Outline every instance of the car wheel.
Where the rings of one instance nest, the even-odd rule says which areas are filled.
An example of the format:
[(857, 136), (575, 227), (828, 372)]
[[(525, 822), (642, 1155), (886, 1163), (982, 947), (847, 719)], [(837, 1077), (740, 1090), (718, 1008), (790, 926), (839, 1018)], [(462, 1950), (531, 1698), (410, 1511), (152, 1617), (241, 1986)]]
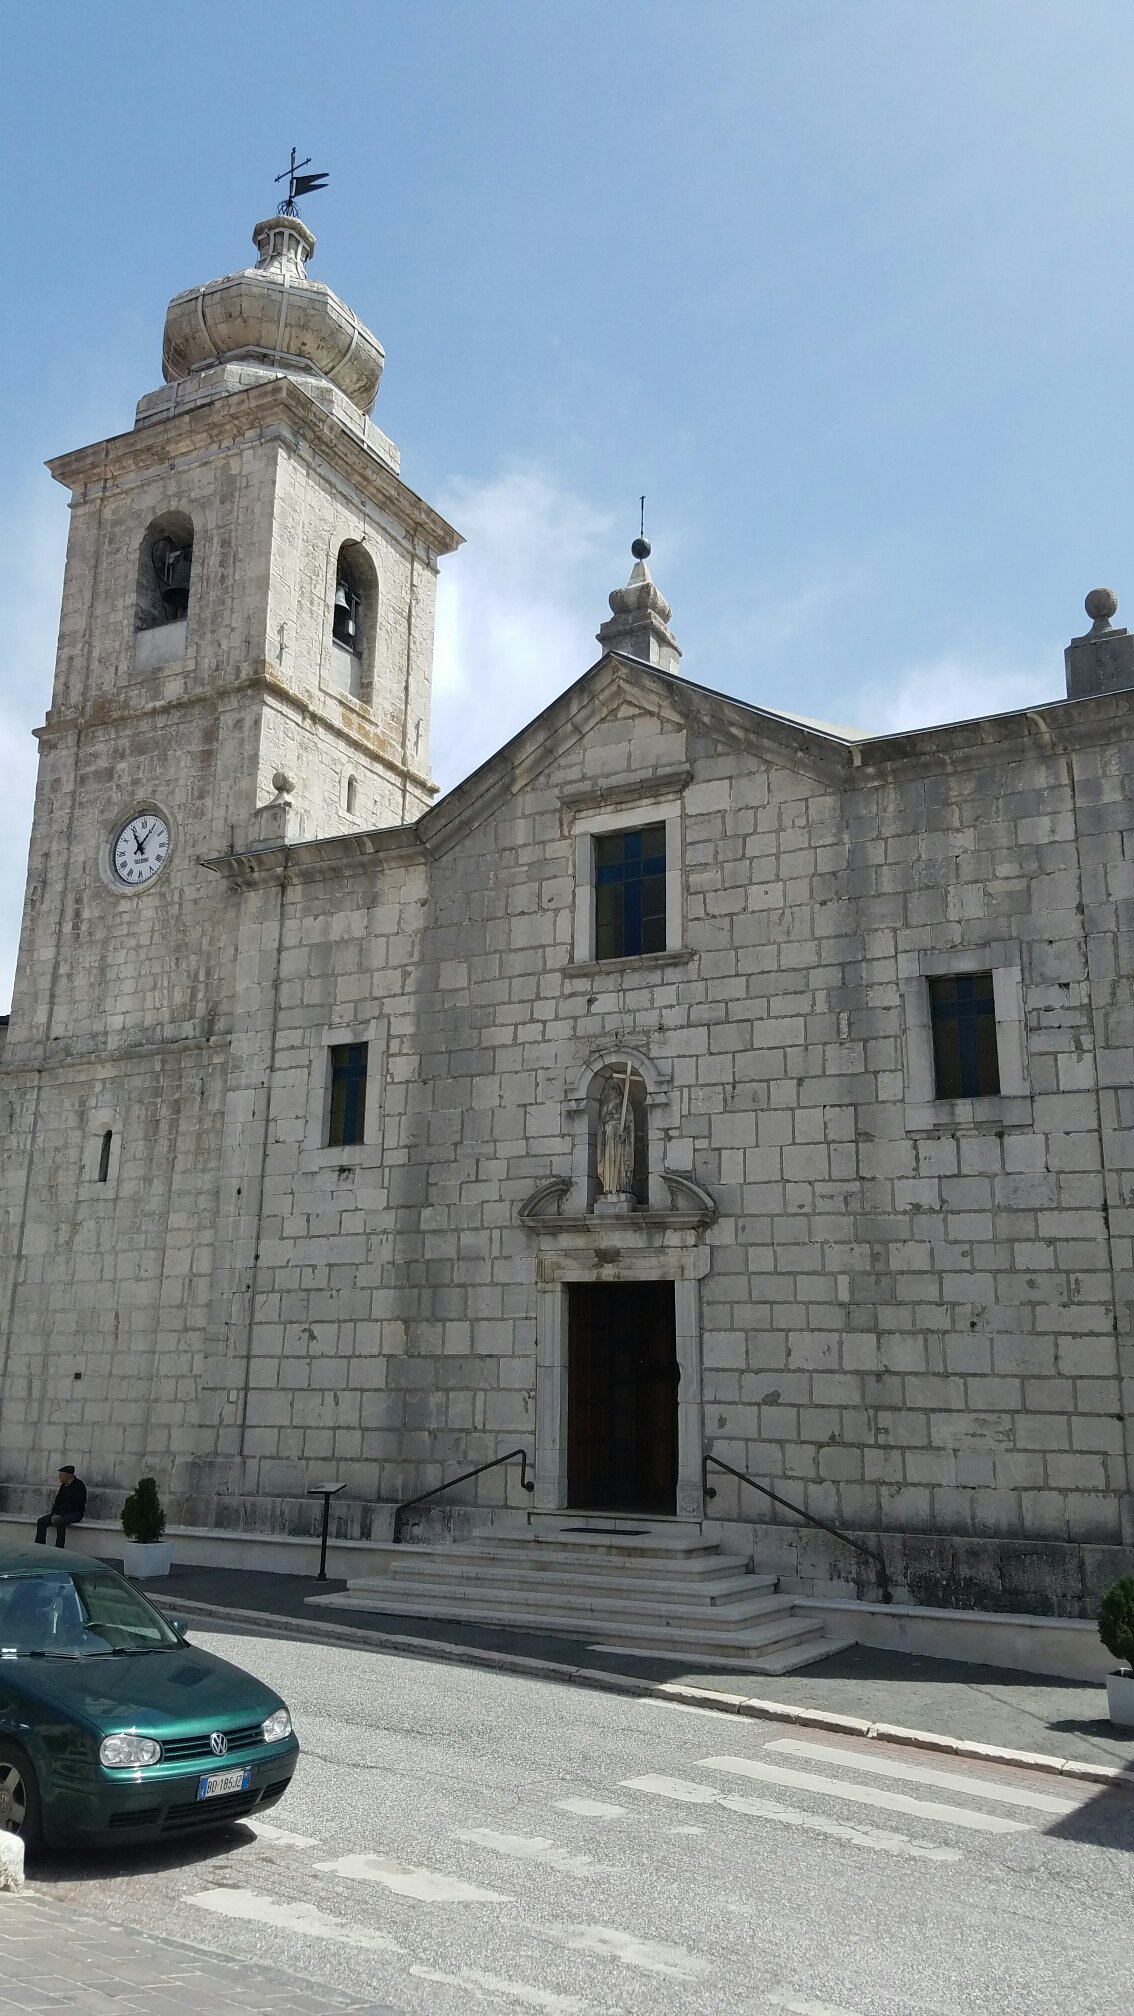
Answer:
[(0, 1738), (0, 1832), (18, 1835), (30, 1852), (42, 1847), (43, 1839), (41, 1805), (35, 1773), (27, 1757), (19, 1747)]

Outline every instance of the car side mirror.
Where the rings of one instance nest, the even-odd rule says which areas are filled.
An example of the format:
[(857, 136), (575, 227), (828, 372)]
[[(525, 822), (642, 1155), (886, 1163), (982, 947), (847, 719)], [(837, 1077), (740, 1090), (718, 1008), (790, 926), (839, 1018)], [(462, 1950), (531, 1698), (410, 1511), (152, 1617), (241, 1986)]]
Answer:
[(166, 1622), (182, 1641), (188, 1642), (188, 1626), (185, 1620), (173, 1617), (167, 1617)]

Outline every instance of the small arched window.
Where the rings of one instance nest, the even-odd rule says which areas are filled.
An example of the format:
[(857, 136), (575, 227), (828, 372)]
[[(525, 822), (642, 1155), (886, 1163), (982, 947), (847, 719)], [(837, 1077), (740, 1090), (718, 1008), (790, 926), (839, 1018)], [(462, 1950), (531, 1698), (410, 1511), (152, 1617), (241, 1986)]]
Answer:
[(340, 548), (337, 556), (332, 614), (332, 673), (334, 685), (355, 698), (368, 699), (372, 687), (378, 596), (377, 574), (371, 556), (359, 541), (346, 541)]
[(139, 556), (135, 629), (141, 631), (185, 621), (188, 609), (193, 553), (193, 524), (185, 514), (171, 511), (150, 524), (143, 538)]
[(346, 810), (348, 814), (355, 814), (357, 807), (357, 780), (353, 775), (347, 778), (346, 791)]
[(106, 1130), (102, 1137), (97, 1176), (98, 1183), (107, 1183), (109, 1175), (111, 1152), (113, 1141), (113, 1130)]

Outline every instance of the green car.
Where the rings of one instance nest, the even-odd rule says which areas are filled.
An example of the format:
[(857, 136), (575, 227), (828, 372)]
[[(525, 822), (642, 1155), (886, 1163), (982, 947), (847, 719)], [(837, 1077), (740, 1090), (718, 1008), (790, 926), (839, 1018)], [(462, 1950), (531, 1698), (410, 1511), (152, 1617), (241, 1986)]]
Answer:
[(286, 1705), (269, 1687), (227, 1662), (188, 1645), (183, 1630), (170, 1623), (137, 1588), (105, 1563), (38, 1547), (21, 1550), (0, 1546), (0, 1830), (20, 1835), (28, 1848), (103, 1840), (136, 1841), (215, 1826), (267, 1809), (281, 1798), (295, 1770), (299, 1749)]

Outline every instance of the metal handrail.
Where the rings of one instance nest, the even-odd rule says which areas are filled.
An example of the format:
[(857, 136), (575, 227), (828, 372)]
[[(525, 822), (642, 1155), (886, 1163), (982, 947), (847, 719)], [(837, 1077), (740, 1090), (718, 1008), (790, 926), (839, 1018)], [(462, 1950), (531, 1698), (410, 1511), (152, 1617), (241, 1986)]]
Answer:
[(704, 1492), (707, 1499), (715, 1498), (717, 1492), (708, 1485), (708, 1468), (711, 1463), (718, 1469), (749, 1485), (777, 1505), (807, 1523), (820, 1529), (852, 1548), (871, 1562), (877, 1571), (881, 1601), (885, 1604), (893, 1602), (893, 1594), (885, 1561), (882, 1555), (824, 1520), (811, 1514), (799, 1506), (781, 1497), (772, 1488), (708, 1452), (704, 1455), (702, 1466)]
[(518, 1458), (520, 1462), (520, 1487), (531, 1494), (535, 1489), (535, 1481), (528, 1478), (528, 1457), (524, 1448), (517, 1448), (504, 1455), (473, 1468), (407, 1501), (400, 1503), (395, 1511), (393, 1538), (397, 1543), (402, 1515), (411, 1509), (430, 1500), (475, 1477)]

